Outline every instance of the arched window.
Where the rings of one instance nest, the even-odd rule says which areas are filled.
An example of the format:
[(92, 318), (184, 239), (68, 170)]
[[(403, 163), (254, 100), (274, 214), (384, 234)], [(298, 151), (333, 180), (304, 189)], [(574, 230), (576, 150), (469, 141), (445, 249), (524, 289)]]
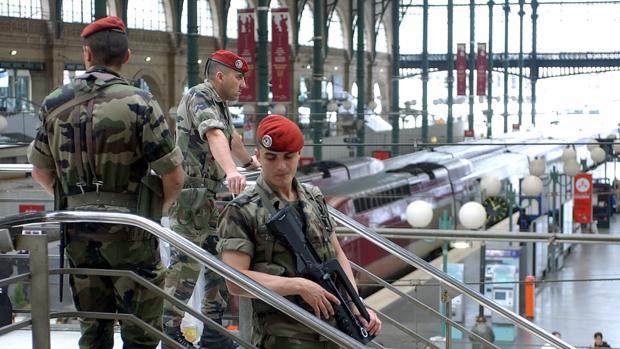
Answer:
[(373, 85), (373, 89), (374, 101), (376, 104), (376, 106), (373, 111), (379, 115), (382, 111), (382, 105), (381, 90), (379, 84), (375, 82)]
[(313, 46), (314, 42), (313, 43), (314, 31), (314, 23), (312, 11), (307, 3), (304, 7), (299, 28), (298, 41), (299, 45), (304, 46)]
[(249, 4), (247, 0), (231, 0), (229, 10), (227, 16), (227, 28), (226, 33), (228, 38), (238, 38), (237, 13), (237, 9), (241, 9), (250, 8)]
[[(354, 51), (357, 51), (357, 37), (358, 39), (357, 32), (357, 16), (355, 16), (353, 22), (354, 27), (353, 28), (353, 35), (352, 46)], [(369, 52), (370, 50), (368, 43), (368, 36), (366, 32), (364, 32), (364, 51)]]
[[(198, 31), (199, 35), (208, 36), (213, 36), (214, 34), (213, 18), (210, 4), (208, 0), (197, 0), (197, 19)], [(183, 5), (181, 21), (181, 33), (187, 33), (187, 24), (188, 20), (187, 15), (187, 1), (183, 1)]]
[(272, 0), (270, 3), (270, 8), (281, 8), (285, 7), (281, 0)]
[(380, 52), (387, 53), (388, 51), (388, 42), (386, 33), (384, 23), (383, 21), (380, 21), (377, 33), (375, 47), (376, 52)]
[(340, 49), (345, 49), (344, 30), (342, 20), (338, 12), (335, 9), (331, 17), (329, 26), (328, 45), (330, 47)]
[(17, 17), (35, 19), (42, 19), (42, 15), (41, 0), (0, 0), (0, 16)]
[(163, 0), (129, 0), (127, 8), (127, 26), (131, 28), (158, 31), (166, 31), (166, 17), (164, 4)]
[(94, 3), (90, 0), (62, 0), (62, 21), (65, 22), (90, 23), (93, 19), (94, 9), (93, 7)]

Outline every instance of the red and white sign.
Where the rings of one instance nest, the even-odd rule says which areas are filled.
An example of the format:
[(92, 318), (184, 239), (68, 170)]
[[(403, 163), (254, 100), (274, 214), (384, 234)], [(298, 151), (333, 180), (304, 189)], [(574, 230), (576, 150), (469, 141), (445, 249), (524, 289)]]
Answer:
[(476, 66), (477, 78), (477, 96), (486, 96), (486, 88), (487, 80), (486, 82), (487, 74), (488, 62), (486, 48), (486, 43), (478, 43), (477, 50)]
[(592, 191), (593, 187), (592, 182), (592, 174), (584, 173), (579, 173), (574, 178), (574, 194), (573, 217), (574, 222), (577, 223), (587, 224), (592, 223)]
[(41, 204), (20, 204), (19, 207), (19, 213), (41, 212), (45, 210), (45, 206)]
[(466, 96), (466, 71), (467, 67), (466, 46), (465, 42), (457, 44), (457, 49), (456, 64), (455, 64), (457, 75), (457, 96)]
[(247, 9), (237, 9), (238, 38), (237, 47), (238, 54), (246, 60), (248, 64), (249, 70), (245, 75), (246, 88), (242, 90), (239, 99), (240, 102), (256, 101), (256, 56), (255, 23), (255, 14), (254, 9), (251, 8)]
[(275, 102), (284, 102), (291, 101), (291, 99), (290, 64), (289, 29), (289, 15), (288, 8), (271, 8), (272, 18), (272, 31), (271, 54), (271, 68), (272, 100)]

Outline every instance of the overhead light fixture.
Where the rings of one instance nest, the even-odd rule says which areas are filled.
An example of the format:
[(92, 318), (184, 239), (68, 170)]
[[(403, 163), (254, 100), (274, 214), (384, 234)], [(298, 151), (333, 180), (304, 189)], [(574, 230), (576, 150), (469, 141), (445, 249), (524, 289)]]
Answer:
[(202, 62), (201, 58), (200, 60), (199, 58), (197, 61), (198, 64), (201, 64)]
[(15, 56), (17, 54), (17, 50), (11, 50), (10, 53), (11, 56)]
[(311, 69), (311, 65), (309, 63), (306, 67), (306, 69), (309, 69), (307, 70)]
[(338, 70), (338, 66), (334, 66), (335, 67), (333, 68), (336, 72)]
[(150, 62), (151, 61), (151, 57), (150, 56), (146, 56), (144, 60), (146, 61), (144, 62)]
[(383, 72), (385, 70), (382, 68), (380, 68), (380, 72)]

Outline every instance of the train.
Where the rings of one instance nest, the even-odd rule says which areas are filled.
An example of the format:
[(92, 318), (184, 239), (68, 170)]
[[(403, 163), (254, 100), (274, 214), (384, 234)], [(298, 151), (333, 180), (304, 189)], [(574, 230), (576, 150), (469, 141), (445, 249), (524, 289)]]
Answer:
[[(563, 132), (561, 138), (545, 137), (537, 135), (525, 135), (500, 141), (472, 144), (466, 143), (413, 153), (384, 161), (384, 170), (373, 175), (352, 179), (342, 183), (321, 188), (328, 204), (370, 228), (392, 227), (409, 228), (405, 215), (407, 205), (416, 200), (424, 200), (432, 205), (435, 217), (428, 228), (437, 228), (439, 219), (444, 210), (449, 216), (456, 217), (459, 208), (463, 203), (473, 200), (479, 201), (482, 197), (479, 186), (480, 180), (486, 176), (493, 176), (519, 190), (521, 179), (529, 174), (529, 162), (538, 158), (544, 161), (548, 170), (554, 167), (562, 172), (562, 153), (567, 144), (574, 144), (578, 159), (589, 158), (586, 145), (580, 144), (589, 142), (601, 132), (586, 132), (582, 130), (573, 135)], [(362, 238), (346, 237), (341, 239), (341, 244), (349, 259), (363, 266), (376, 275), (390, 280), (411, 271), (403, 262)], [(421, 257), (432, 257), (442, 243), (435, 241), (398, 239), (393, 241)], [(536, 207), (536, 212), (545, 213), (550, 210), (549, 200), (540, 200), (541, 207)], [(496, 217), (488, 208), (489, 218), (496, 222), (506, 217)], [(455, 218), (452, 228), (460, 228)]]

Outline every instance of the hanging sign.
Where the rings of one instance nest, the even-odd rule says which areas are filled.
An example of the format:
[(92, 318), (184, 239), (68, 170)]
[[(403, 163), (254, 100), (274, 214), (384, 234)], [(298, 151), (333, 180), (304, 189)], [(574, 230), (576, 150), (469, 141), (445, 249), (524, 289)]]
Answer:
[(486, 81), (487, 74), (488, 62), (486, 48), (486, 43), (478, 43), (477, 48), (476, 68), (477, 76), (477, 96), (486, 96), (486, 89), (487, 79)]
[(466, 43), (458, 43), (457, 46), (457, 54), (455, 68), (456, 66), (457, 84), (457, 96), (466, 96), (466, 72), (467, 66), (466, 47)]
[(272, 100), (275, 102), (284, 102), (291, 101), (290, 64), (289, 29), (289, 15), (288, 8), (275, 8), (271, 10), (272, 17), (271, 66), (272, 69), (271, 74)]
[(240, 102), (256, 101), (256, 60), (255, 25), (255, 13), (253, 8), (246, 9), (237, 9), (238, 39), (237, 46), (238, 50), (238, 54), (246, 60), (248, 64), (249, 70), (245, 75), (246, 88), (241, 90), (241, 94), (239, 98)]

